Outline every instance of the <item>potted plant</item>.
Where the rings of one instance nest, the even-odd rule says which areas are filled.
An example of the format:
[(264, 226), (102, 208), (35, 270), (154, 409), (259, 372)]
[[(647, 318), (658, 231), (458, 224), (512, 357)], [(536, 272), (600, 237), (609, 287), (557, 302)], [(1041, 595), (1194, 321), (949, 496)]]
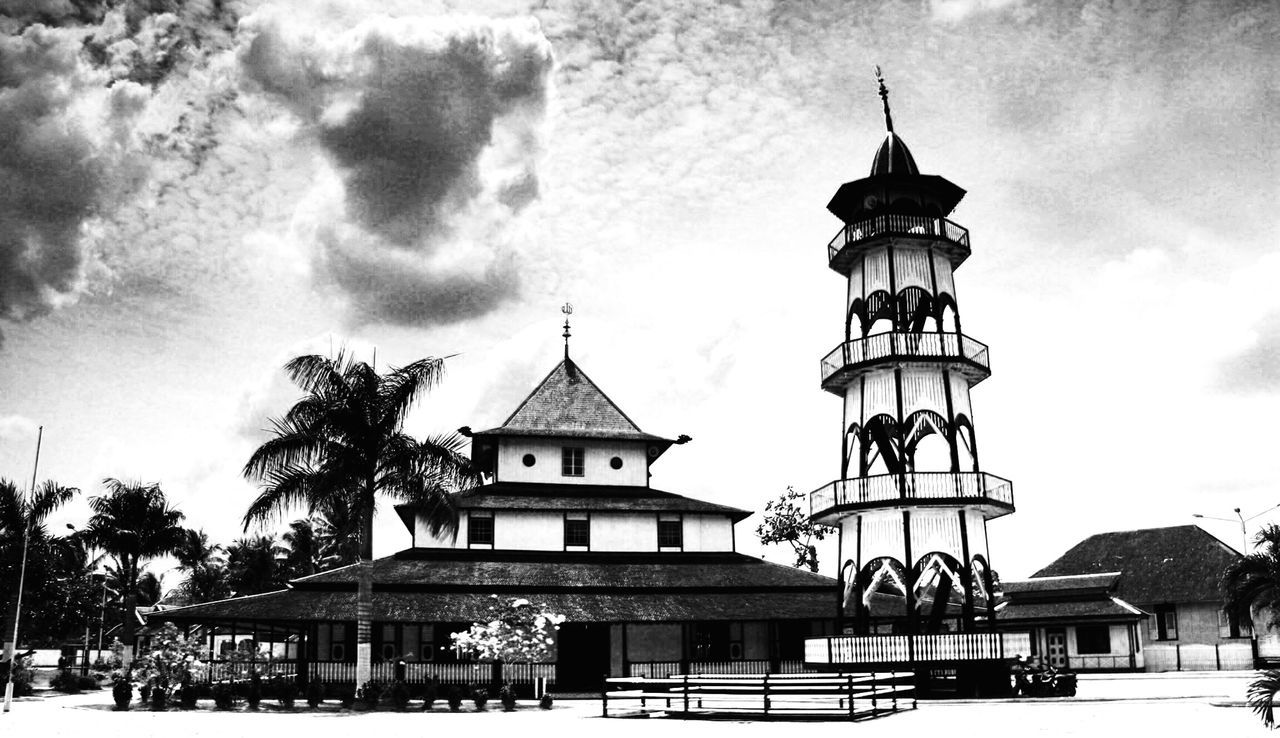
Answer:
[(517, 701), (515, 691), (510, 683), (504, 683), (499, 692), (499, 698), (505, 712), (510, 712), (515, 709)]
[(293, 679), (288, 677), (276, 677), (274, 687), (275, 694), (280, 705), (283, 709), (292, 710), (295, 704), (297, 696), (297, 686)]
[(427, 711), (431, 710), (435, 701), (438, 699), (438, 680), (433, 674), (427, 681), (423, 691), (423, 703), (422, 710)]
[(250, 709), (255, 710), (259, 709), (262, 696), (262, 692), (261, 677), (255, 668), (249, 675), (246, 699)]
[(185, 710), (194, 709), (197, 703), (197, 688), (192, 682), (189, 675), (184, 675), (183, 680), (179, 688), (178, 693), (180, 707)]
[(449, 690), (447, 700), (451, 712), (459, 712), (463, 701), (463, 692), (461, 687), (454, 685)]
[(128, 710), (133, 696), (133, 686), (126, 674), (120, 673), (115, 676), (112, 689), (112, 695), (117, 710), (122, 711)]
[(213, 700), (216, 708), (220, 710), (230, 710), (234, 708), (235, 702), (235, 697), (233, 688), (228, 684), (224, 682), (219, 682), (213, 686), (212, 691)]
[(306, 695), (307, 704), (312, 708), (316, 708), (323, 703), (325, 695), (325, 688), (323, 682), (316, 680), (312, 680), (307, 684)]
[(375, 709), (382, 694), (382, 687), (378, 682), (370, 681), (360, 686), (355, 695), (356, 700), (355, 705), (356, 709), (367, 710)]
[(408, 705), (410, 698), (408, 686), (403, 680), (396, 680), (390, 686), (388, 691), (391, 704), (393, 708), (398, 711), (403, 711)]
[(539, 702), (539, 707), (544, 710), (552, 709), (553, 699), (549, 693), (544, 693)]
[(163, 685), (153, 685), (150, 690), (150, 706), (153, 711), (163, 711), (166, 709), (168, 700), (168, 691)]
[(472, 687), (471, 696), (477, 711), (482, 711), (486, 709), (486, 705), (489, 698), (488, 690), (480, 686), (476, 685)]

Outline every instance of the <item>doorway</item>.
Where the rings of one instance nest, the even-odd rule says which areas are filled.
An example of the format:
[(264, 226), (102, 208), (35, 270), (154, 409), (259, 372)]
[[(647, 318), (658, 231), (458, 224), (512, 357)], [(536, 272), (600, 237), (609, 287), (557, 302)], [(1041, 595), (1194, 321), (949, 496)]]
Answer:
[(1065, 669), (1068, 664), (1066, 641), (1066, 634), (1064, 629), (1048, 629), (1046, 633), (1047, 649), (1047, 659), (1049, 666), (1059, 669)]
[(605, 623), (566, 623), (561, 625), (558, 633), (556, 671), (556, 691), (561, 692), (599, 692), (603, 685), (603, 678), (610, 670), (611, 653), (610, 626)]

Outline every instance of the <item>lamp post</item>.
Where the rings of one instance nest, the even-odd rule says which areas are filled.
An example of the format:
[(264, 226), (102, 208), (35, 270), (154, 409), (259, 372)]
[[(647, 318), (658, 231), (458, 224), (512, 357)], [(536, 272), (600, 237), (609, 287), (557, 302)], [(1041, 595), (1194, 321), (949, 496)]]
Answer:
[[(12, 644), (12, 649), (9, 654), (8, 676), (5, 687), (3, 703), (3, 713), (8, 713), (11, 707), (14, 685), (14, 676), (17, 669), (18, 658), (17, 653), (23, 589), (25, 584), (25, 577), (30, 529), (30, 509), (24, 511), (22, 550), (19, 581), (16, 596)], [(42, 439), (43, 426), (39, 426), (35, 459), (29, 495), (34, 498), (39, 456)]]
[(1239, 507), (1233, 508), (1233, 511), (1236, 515), (1236, 519), (1204, 515), (1196, 513), (1191, 516), (1196, 518), (1221, 521), (1225, 522), (1238, 523), (1240, 528), (1241, 542), (1241, 553), (1246, 555), (1249, 551), (1246, 524), (1250, 521), (1269, 513), (1280, 507), (1280, 503), (1248, 517), (1244, 517)]

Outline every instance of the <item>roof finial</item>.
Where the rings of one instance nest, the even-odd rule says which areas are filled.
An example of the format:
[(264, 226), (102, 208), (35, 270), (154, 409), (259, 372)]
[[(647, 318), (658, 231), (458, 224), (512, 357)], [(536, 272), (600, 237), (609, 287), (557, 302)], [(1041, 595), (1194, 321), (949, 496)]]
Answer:
[(882, 98), (887, 132), (893, 133), (893, 126), (890, 111), (888, 96), (889, 91), (885, 84), (880, 68), (877, 64), (874, 68), (875, 75), (879, 85), (879, 96)]
[(560, 311), (565, 315), (564, 331), (563, 335), (565, 343), (565, 359), (569, 360), (569, 339), (571, 335), (570, 330), (569, 316), (573, 313), (573, 307), (571, 303), (566, 302)]

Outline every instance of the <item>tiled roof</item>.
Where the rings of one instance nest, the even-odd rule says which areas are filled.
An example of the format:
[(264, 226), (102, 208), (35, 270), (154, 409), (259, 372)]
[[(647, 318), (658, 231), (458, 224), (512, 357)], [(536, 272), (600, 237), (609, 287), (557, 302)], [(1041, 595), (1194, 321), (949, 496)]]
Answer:
[[(444, 589), (489, 591), (512, 588), (525, 590), (600, 589), (609, 591), (654, 589), (695, 591), (721, 588), (761, 591), (780, 588), (825, 589), (834, 600), (835, 581), (829, 577), (776, 564), (734, 552), (698, 553), (522, 551), (418, 548), (374, 561), (373, 578), (375, 588), (427, 591)], [(355, 588), (356, 577), (354, 565), (294, 580), (293, 585), (299, 589)]]
[(520, 435), (586, 437), (663, 441), (669, 444), (669, 440), (641, 431), (629, 417), (599, 389), (571, 359), (566, 358), (551, 371), (500, 427), (478, 432), (474, 435)]
[[(531, 590), (500, 594), (501, 599), (523, 597), (566, 617), (570, 622), (666, 622), (700, 620), (749, 620), (834, 618), (837, 610), (833, 592), (700, 593), (688, 594), (658, 593), (540, 593)], [(303, 621), (352, 620), (356, 611), (356, 592), (345, 591), (288, 590), (252, 598), (214, 602), (159, 613), (157, 618), (181, 622), (246, 621)], [(493, 598), (482, 591), (459, 593), (374, 592), (372, 618), (376, 621), (427, 622), (472, 622), (488, 618)]]
[(1178, 526), (1096, 534), (1078, 543), (1055, 561), (1034, 574), (1032, 578), (1120, 571), (1122, 575), (1114, 593), (1124, 600), (1142, 605), (1163, 603), (1216, 601), (1220, 599), (1219, 583), (1224, 570), (1240, 557), (1239, 553), (1198, 526)]
[(1002, 625), (1017, 621), (1032, 621), (1098, 619), (1135, 621), (1145, 617), (1145, 613), (1120, 599), (1112, 597), (1074, 601), (1045, 601), (1029, 602), (1009, 601), (997, 607), (997, 621)]
[(453, 497), (457, 509), (507, 509), (597, 511), (716, 513), (728, 515), (736, 522), (748, 517), (753, 513), (742, 509), (696, 499), (647, 487), (627, 486), (503, 483), (499, 482), (467, 490)]
[(1106, 572), (1108, 573), (1044, 577), (1025, 580), (1002, 581), (1002, 590), (1006, 595), (1029, 596), (1040, 594), (1065, 594), (1087, 590), (1097, 590), (1108, 591), (1113, 588), (1120, 578), (1121, 572)]

